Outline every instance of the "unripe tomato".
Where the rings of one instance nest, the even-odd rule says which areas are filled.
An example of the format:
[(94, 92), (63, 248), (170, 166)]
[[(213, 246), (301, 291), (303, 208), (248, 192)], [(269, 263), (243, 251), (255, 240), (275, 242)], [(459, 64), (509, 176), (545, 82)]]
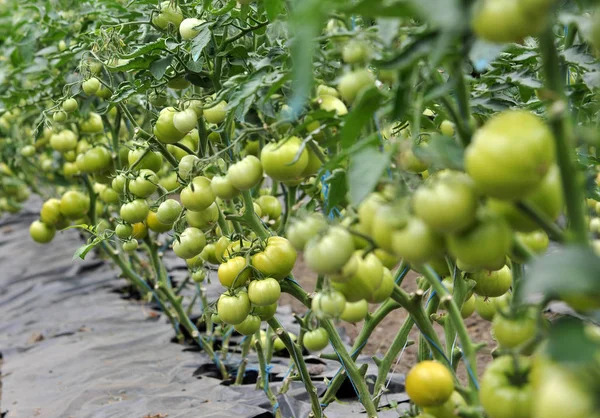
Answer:
[(354, 40), (350, 40), (344, 47), (342, 51), (342, 58), (345, 63), (351, 64), (362, 63), (369, 60), (371, 54), (371, 50), (369, 46), (366, 42), (362, 41)]
[(53, 120), (56, 122), (61, 123), (65, 122), (67, 119), (67, 113), (61, 110), (59, 111), (54, 112), (53, 116)]
[(157, 188), (158, 178), (156, 174), (152, 171), (147, 169), (141, 169), (137, 177), (129, 182), (129, 191), (135, 196), (140, 198), (144, 198), (150, 196), (155, 192)]
[(205, 261), (212, 264), (217, 264), (220, 262), (216, 259), (215, 250), (215, 245), (211, 243), (212, 244), (206, 244), (206, 245), (200, 254), (200, 257)]
[(539, 187), (554, 162), (555, 156), (553, 134), (539, 117), (525, 111), (508, 110), (492, 117), (485, 125), (476, 132), (471, 143), (467, 148), (465, 155), (465, 165), (467, 173), (472, 177), (478, 190), (485, 195), (501, 199), (513, 200), (525, 198)]
[(455, 131), (455, 127), (454, 123), (448, 120), (444, 120), (440, 125), (440, 132), (444, 135), (450, 137), (454, 136)]
[(475, 295), (470, 295), (472, 296), (465, 300), (461, 308), (461, 315), (463, 319), (465, 319), (471, 316), (475, 311)]
[(170, 0), (166, 0), (161, 2), (159, 10), (161, 10), (159, 14), (153, 17), (152, 22), (154, 24), (158, 27), (163, 30), (167, 28), (169, 24), (171, 24), (178, 28), (183, 19), (183, 15), (180, 8), (174, 3)]
[(182, 157), (179, 161), (178, 168), (177, 167), (179, 176), (183, 179), (187, 179), (190, 175), (194, 173), (196, 168), (199, 163), (199, 159), (197, 156), (188, 154)]
[(211, 188), (211, 182), (208, 178), (201, 176), (193, 178), (192, 182), (181, 191), (180, 198), (181, 202), (186, 209), (194, 211), (200, 211), (209, 207), (215, 200), (215, 196)]
[(122, 244), (122, 247), (124, 251), (129, 252), (131, 252), (136, 251), (139, 245), (138, 241), (135, 239), (130, 239)]
[(205, 119), (208, 123), (216, 124), (220, 124), (225, 118), (227, 113), (226, 111), (227, 105), (227, 101), (221, 101), (213, 106), (203, 109), (203, 115)]
[(421, 407), (426, 407), (439, 406), (445, 403), (451, 396), (454, 390), (454, 382), (452, 374), (446, 366), (434, 361), (422, 361), (416, 365), (411, 369), (406, 377), (405, 385), (407, 394), (414, 403)]
[(214, 176), (211, 180), (211, 188), (214, 194), (219, 198), (227, 200), (233, 198), (241, 192), (233, 186), (227, 175), (223, 176)]
[(510, 356), (504, 356), (494, 359), (486, 370), (481, 380), (480, 395), (481, 404), (489, 418), (531, 418), (532, 391), (530, 382), (531, 360), (526, 357), (519, 357), (516, 361)]
[(422, 418), (460, 418), (456, 413), (459, 407), (467, 405), (464, 399), (457, 391), (454, 391), (449, 399), (443, 404), (439, 406), (424, 407), (423, 409), (424, 415), (418, 417)]
[(387, 201), (383, 195), (379, 193), (371, 193), (360, 203), (357, 209), (358, 217), (360, 222), (364, 227), (366, 232), (370, 234), (372, 229), (373, 221), (379, 208), (387, 203)]
[(273, 304), (265, 306), (253, 306), (252, 313), (259, 316), (262, 321), (267, 321), (272, 318), (273, 318), (277, 309), (277, 303), (273, 303)]
[(329, 342), (329, 337), (327, 331), (321, 327), (306, 332), (303, 336), (302, 344), (305, 348), (310, 351), (318, 351), (322, 350), (328, 346)]
[(43, 222), (39, 220), (37, 220), (31, 223), (29, 230), (30, 235), (33, 240), (38, 243), (49, 243), (54, 238), (56, 231), (54, 227)]
[(146, 224), (147, 228), (154, 232), (161, 233), (167, 232), (171, 230), (173, 226), (172, 224), (165, 224), (159, 221), (158, 217), (156, 212), (150, 211), (149, 212), (146, 219)]
[(195, 270), (191, 275), (192, 280), (196, 283), (200, 283), (204, 281), (206, 278), (206, 274), (204, 270)]
[(23, 147), (22, 147), (20, 151), (21, 155), (25, 157), (33, 157), (36, 153), (36, 148), (32, 145), (27, 145)]
[(475, 273), (470, 276), (476, 283), (476, 284), (473, 290), (477, 295), (488, 297), (499, 297), (506, 293), (512, 285), (512, 278), (513, 280), (512, 272), (508, 266), (507, 266), (495, 271), (489, 271), (485, 270)]
[(345, 228), (338, 226), (333, 226), (322, 236), (316, 236), (309, 240), (304, 249), (304, 258), (307, 265), (310, 269), (319, 274), (333, 274), (339, 272), (352, 256), (355, 249), (354, 242), (351, 234)]
[(263, 169), (260, 160), (256, 157), (252, 155), (248, 155), (238, 162), (230, 166), (228, 170), (227, 177), (235, 189), (242, 191), (249, 190), (258, 184), (263, 177)]
[(189, 225), (197, 228), (204, 229), (209, 227), (214, 224), (218, 220), (219, 216), (219, 210), (215, 201), (207, 208), (201, 211), (194, 211), (188, 210), (186, 213), (186, 219)]
[(477, 268), (484, 268), (492, 270), (500, 269), (505, 263), (505, 259), (510, 250), (512, 243), (512, 234), (510, 228), (502, 218), (487, 216), (478, 221), (473, 227), (462, 233), (448, 236), (447, 241), (448, 249), (452, 255), (462, 262), (469, 266)]
[(415, 147), (428, 147), (427, 143), (421, 143), (417, 145), (413, 144), (412, 140), (405, 140), (401, 142), (399, 152), (396, 157), (396, 160), (401, 169), (413, 173), (421, 173), (428, 169), (429, 164), (416, 156), (414, 150)]
[(69, 130), (62, 130), (62, 131), (52, 134), (50, 138), (50, 146), (55, 150), (62, 153), (75, 149), (77, 145), (77, 137), (73, 131)]
[(174, 117), (177, 112), (173, 107), (168, 107), (161, 110), (161, 111), (152, 132), (160, 142), (167, 144), (172, 144), (181, 140), (188, 131), (183, 132), (177, 129), (174, 125)]
[(366, 69), (356, 70), (356, 71), (347, 73), (343, 75), (339, 82), (338, 89), (343, 100), (351, 104), (361, 92), (375, 85), (375, 76)]
[(120, 202), (120, 198), (118, 193), (116, 192), (111, 188), (107, 187), (100, 192), (99, 196), (101, 200), (105, 203), (110, 204), (116, 204)]
[(230, 255), (226, 253), (228, 247), (231, 243), (231, 242), (228, 237), (224, 236), (221, 236), (215, 244), (215, 256), (219, 262), (223, 262), (225, 257), (226, 259)]
[(227, 324), (234, 325), (241, 324), (246, 318), (250, 312), (251, 306), (247, 293), (244, 292), (240, 292), (234, 295), (225, 293), (220, 296), (217, 303), (217, 310), (221, 321)]
[(352, 323), (356, 323), (364, 320), (368, 313), (368, 302), (364, 299), (354, 302), (346, 302), (345, 308), (340, 317), (341, 320)]
[(261, 321), (260, 317), (255, 315), (249, 314), (241, 323), (234, 326), (234, 329), (239, 333), (246, 336), (249, 336), (254, 334), (260, 330)]
[(100, 115), (94, 112), (90, 112), (87, 119), (80, 123), (80, 132), (89, 134), (100, 133), (104, 131), (103, 121)]
[(267, 278), (262, 280), (252, 280), (248, 286), (248, 296), (252, 304), (256, 306), (267, 306), (276, 303), (279, 299), (281, 293), (281, 289), (278, 281), (272, 278)]
[(276, 220), (281, 216), (282, 212), (282, 207), (279, 199), (273, 196), (269, 195), (263, 195), (254, 201), (260, 206), (262, 212), (262, 216), (266, 216), (270, 219)]
[(193, 109), (189, 108), (180, 112), (176, 112), (173, 116), (173, 126), (179, 131), (186, 134), (196, 127), (197, 119), (198, 118), (196, 113)]
[(318, 212), (306, 216), (305, 218), (299, 218), (289, 224), (287, 231), (286, 236), (295, 249), (299, 251), (303, 251), (308, 241), (314, 237), (320, 232), (327, 228), (327, 222), (322, 214)]
[(404, 228), (395, 231), (391, 231), (391, 246), (394, 254), (410, 263), (419, 264), (423, 263), (433, 257), (443, 249), (441, 237), (429, 228), (421, 219), (414, 217), (410, 217)]
[(247, 267), (246, 258), (239, 256), (235, 256), (219, 265), (218, 272), (218, 278), (220, 282), (224, 287), (228, 288), (245, 286), (248, 280), (251, 278), (252, 270)]
[(484, 296), (475, 295), (475, 310), (481, 318), (490, 321), (493, 319), (496, 313), (496, 306), (492, 298), (482, 297)]
[(123, 220), (128, 223), (133, 224), (144, 221), (148, 214), (149, 210), (148, 205), (146, 201), (142, 199), (136, 199), (128, 203), (123, 204), (120, 209), (120, 215)]
[[(524, 199), (524, 202), (547, 216), (550, 220), (556, 220), (562, 211), (564, 202), (559, 168), (554, 164), (550, 169), (538, 187)], [(526, 214), (516, 207), (513, 202), (509, 202), (495, 199), (488, 199), (488, 207), (505, 218), (513, 229), (522, 232), (532, 232), (540, 226)]]
[(476, 221), (477, 198), (472, 180), (462, 173), (448, 172), (434, 177), (424, 186), (416, 190), (412, 197), (412, 205), (414, 213), (436, 232), (445, 233), (455, 233), (466, 229)]
[(147, 227), (143, 222), (139, 222), (132, 225), (132, 237), (136, 239), (143, 239), (147, 237)]
[(89, 209), (90, 205), (89, 198), (84, 194), (78, 191), (68, 191), (61, 196), (60, 205), (60, 211), (62, 215), (68, 219), (77, 219), (82, 217), (86, 214)]
[(267, 238), (266, 246), (264, 250), (253, 255), (252, 258), (252, 265), (264, 275), (272, 277), (276, 279), (282, 279), (290, 274), (294, 266), (296, 260), (297, 254), (295, 250), (286, 238), (275, 236)]
[(528, 309), (528, 310), (513, 317), (507, 317), (501, 314), (494, 315), (491, 332), (502, 348), (510, 349), (518, 347), (529, 341), (535, 336), (536, 332), (539, 315), (535, 309)]
[(144, 148), (138, 148), (129, 151), (127, 159), (130, 166), (134, 164), (139, 158), (142, 158), (140, 162), (136, 167), (138, 169), (148, 169), (157, 172), (161, 170), (163, 161), (162, 156), (159, 152), (150, 151), (144, 155)]
[(193, 18), (185, 18), (181, 23), (179, 27), (179, 31), (182, 39), (185, 40), (189, 40), (195, 37), (201, 31), (196, 28), (201, 25), (206, 21), (201, 19)]
[(93, 77), (92, 77), (82, 83), (82, 90), (88, 95), (93, 95), (97, 92), (100, 87), (100, 82), (97, 78)]
[(167, 199), (159, 205), (158, 209), (156, 214), (158, 221), (166, 225), (171, 225), (178, 219), (181, 214), (182, 210), (181, 204), (177, 201), (173, 199)]
[(533, 252), (537, 254), (541, 254), (545, 253), (549, 246), (549, 238), (547, 234), (542, 230), (538, 230), (528, 233), (516, 233), (516, 235), (522, 242), (526, 246)]
[(316, 93), (318, 97), (326, 96), (330, 96), (334, 97), (339, 98), (339, 92), (334, 88), (323, 84), (319, 84), (316, 89)]
[[(320, 109), (324, 110), (328, 112), (335, 112), (336, 115), (341, 116), (345, 115), (349, 112), (346, 106), (339, 98), (332, 96), (326, 95), (324, 96), (320, 96), (317, 101), (319, 105)], [(310, 131), (314, 131), (320, 127), (320, 123), (318, 121), (314, 121), (311, 125), (307, 126), (307, 130), (310, 126), (311, 127)], [(317, 139), (321, 140), (320, 138)]]
[(78, 106), (78, 104), (77, 100), (73, 98), (69, 98), (64, 101), (61, 106), (64, 111), (70, 113), (71, 113), (77, 110)]
[(388, 299), (392, 293), (395, 287), (395, 283), (392, 275), (389, 269), (385, 267), (383, 269), (383, 273), (381, 282), (378, 288), (367, 298), (368, 302), (374, 304), (381, 303)]
[(297, 137), (291, 137), (276, 143), (269, 143), (262, 149), (260, 158), (262, 166), (266, 174), (275, 180), (284, 182), (294, 180), (300, 176), (308, 164), (309, 157), (306, 149), (300, 150), (302, 146), (302, 140)]
[[(276, 352), (284, 350), (286, 348), (285, 345), (281, 339), (282, 338), (277, 337), (273, 342), (273, 348)], [(288, 331), (288, 335), (293, 342), (296, 341), (297, 337), (293, 333), (289, 332)]]
[(178, 239), (173, 244), (173, 252), (179, 257), (183, 259), (188, 259), (200, 254), (200, 253), (206, 244), (206, 238), (203, 232), (199, 229), (191, 227), (187, 227), (181, 234)]
[(60, 200), (55, 198), (51, 198), (44, 202), (40, 211), (40, 221), (48, 225), (56, 225), (62, 219), (62, 215), (60, 211)]
[(328, 318), (339, 318), (346, 306), (346, 299), (342, 293), (338, 291), (332, 290), (333, 291), (317, 293), (313, 298), (311, 304), (311, 309), (317, 318), (323, 319)]
[(133, 229), (132, 225), (128, 224), (118, 224), (115, 228), (115, 233), (119, 239), (127, 239), (131, 237), (133, 233)]
[(357, 302), (362, 299), (370, 299), (379, 287), (383, 279), (383, 266), (377, 257), (372, 252), (362, 258), (364, 254), (360, 250), (355, 252), (353, 256), (343, 268), (340, 276), (331, 276), (331, 286), (342, 293), (348, 302)]

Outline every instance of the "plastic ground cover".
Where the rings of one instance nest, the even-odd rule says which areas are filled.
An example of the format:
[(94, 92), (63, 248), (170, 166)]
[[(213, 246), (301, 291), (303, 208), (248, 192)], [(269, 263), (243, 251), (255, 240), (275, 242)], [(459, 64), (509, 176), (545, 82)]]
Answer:
[[(165, 317), (147, 304), (120, 296), (118, 292), (126, 284), (108, 264), (90, 254), (85, 261), (72, 259), (75, 250), (83, 241), (74, 231), (59, 233), (50, 245), (42, 246), (31, 241), (27, 232), (29, 223), (36, 218), (40, 202), (32, 201), (25, 212), (0, 219), (0, 354), (0, 415), (4, 418), (101, 418), (274, 417), (272, 407), (264, 393), (255, 387), (258, 365), (255, 356), (250, 356), (243, 384), (239, 386), (225, 385), (216, 375), (212, 361), (196, 347), (173, 343), (173, 330)], [(310, 412), (310, 404), (302, 383), (294, 380), (285, 394), (278, 395), (278, 407), (283, 417), (306, 417)], [(329, 418), (367, 416), (347, 381), (337, 395), (343, 400), (329, 405), (325, 413)], [(398, 417), (408, 406), (401, 375), (393, 375), (380, 405), (395, 405), (380, 413), (380, 417)], [(308, 355), (307, 363), (317, 389), (323, 394), (327, 386), (324, 380), (332, 378), (339, 369), (339, 363)], [(277, 394), (289, 369), (289, 358), (274, 357), (269, 369), (272, 390)], [(241, 360), (236, 344), (241, 341), (240, 336), (232, 338), (230, 352), (225, 360), (234, 371)], [(165, 262), (174, 280), (185, 275), (184, 263), (174, 258)], [(288, 307), (281, 307), (277, 315), (289, 330), (298, 331)], [(217, 279), (207, 286), (210, 301), (222, 291)], [(359, 362), (369, 363), (369, 373), (376, 374), (375, 366), (369, 358), (360, 357)]]

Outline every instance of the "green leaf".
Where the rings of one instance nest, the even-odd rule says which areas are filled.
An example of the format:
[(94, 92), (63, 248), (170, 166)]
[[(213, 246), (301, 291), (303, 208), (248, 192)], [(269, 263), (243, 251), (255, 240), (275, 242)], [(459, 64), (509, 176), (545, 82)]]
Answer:
[(80, 246), (76, 251), (73, 256), (73, 260), (77, 259), (75, 258), (85, 259), (86, 255), (101, 241), (95, 240), (93, 242)]
[(435, 27), (456, 31), (466, 24), (462, 10), (462, 6), (458, 0), (429, 0), (425, 1), (421, 0), (409, 0), (408, 2), (419, 16), (427, 20)]
[(336, 169), (327, 177), (323, 181), (326, 186), (327, 193), (325, 193), (325, 204), (327, 209), (331, 210), (339, 205), (343, 205), (345, 202), (348, 189), (347, 188), (346, 173), (340, 169)]
[(201, 30), (194, 38), (192, 42), (191, 52), (192, 58), (195, 62), (199, 59), (204, 49), (210, 41), (211, 37), (211, 31), (208, 25), (205, 25)]
[(131, 59), (139, 57), (148, 53), (155, 50), (161, 50), (166, 48), (166, 40), (162, 38), (158, 40), (150, 43), (148, 43), (141, 47), (128, 54), (120, 55), (119, 58), (124, 59)]
[(284, 5), (282, 0), (263, 0), (264, 4), (267, 15), (269, 21), (272, 21), (276, 19), (283, 9), (283, 5)]
[(170, 65), (173, 59), (172, 55), (167, 57), (157, 60), (151, 63), (149, 69), (151, 73), (154, 77), (157, 80), (161, 79), (165, 74), (167, 69)]
[(348, 186), (351, 204), (356, 205), (360, 203), (367, 195), (373, 191), (383, 173), (389, 165), (390, 161), (390, 155), (382, 152), (372, 147), (364, 149), (357, 153), (353, 154), (350, 160), (347, 177), (348, 177)]
[(549, 298), (558, 297), (575, 296), (600, 297), (600, 259), (589, 247), (572, 246), (562, 247), (534, 261), (525, 276), (520, 295), (523, 300), (540, 294)]
[(423, 146), (415, 147), (414, 152), (418, 158), (438, 169), (447, 168), (459, 170), (462, 170), (464, 166), (464, 150), (454, 139), (440, 135), (435, 135), (428, 141), (427, 146)]
[(361, 15), (365, 17), (413, 17), (416, 11), (410, 1), (402, 0), (381, 0), (377, 1), (371, 0), (362, 0), (345, 10), (349, 14)]
[(557, 362), (573, 364), (584, 364), (593, 363), (596, 355), (599, 351), (600, 347), (598, 343), (592, 340), (586, 332), (584, 324), (581, 320), (571, 317), (564, 317), (553, 323), (548, 336), (548, 344), (546, 349), (551, 359)]
[(383, 94), (375, 87), (373, 87), (361, 92), (352, 108), (351, 112), (345, 118), (345, 123), (341, 133), (341, 145), (343, 149), (348, 148), (355, 143), (363, 128), (372, 118), (375, 112), (379, 107), (384, 98)]

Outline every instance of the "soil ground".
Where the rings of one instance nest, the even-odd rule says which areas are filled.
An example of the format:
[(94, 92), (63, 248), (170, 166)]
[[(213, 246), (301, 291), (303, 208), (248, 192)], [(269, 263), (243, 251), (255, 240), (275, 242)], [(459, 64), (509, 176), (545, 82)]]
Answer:
[[(363, 350), (362, 354), (383, 356), (393, 341), (399, 329), (408, 315), (407, 311), (401, 308), (392, 312), (377, 326)], [(477, 357), (477, 373), (480, 378), (486, 366), (492, 360), (491, 351), (497, 346), (490, 333), (491, 323), (474, 314), (466, 320), (466, 325), (473, 341), (487, 343), (486, 347), (479, 351)], [(417, 361), (418, 331), (414, 326), (409, 338), (416, 343), (407, 347), (398, 360), (393, 372), (406, 374)], [(294, 269), (295, 278), (307, 292), (314, 291), (316, 280), (315, 274), (306, 267), (301, 258), (299, 258)], [(352, 343), (359, 333), (363, 323), (352, 324), (341, 322), (337, 325), (344, 328)], [(301, 313), (306, 312), (306, 307), (289, 295), (283, 294), (280, 303), (291, 305), (294, 312)], [(416, 280), (418, 274), (411, 271), (404, 280), (402, 286), (409, 293), (416, 290)], [(458, 373), (460, 380), (466, 380), (466, 373), (461, 364)], [(435, 325), (442, 343), (444, 340), (442, 327)], [(371, 310), (377, 309), (373, 305)]]

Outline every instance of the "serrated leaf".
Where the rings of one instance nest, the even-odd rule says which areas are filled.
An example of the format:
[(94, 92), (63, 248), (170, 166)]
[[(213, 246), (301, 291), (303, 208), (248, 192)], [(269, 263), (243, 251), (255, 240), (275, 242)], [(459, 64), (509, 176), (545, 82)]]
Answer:
[(525, 299), (542, 295), (549, 298), (573, 296), (600, 297), (600, 259), (589, 247), (573, 246), (562, 247), (542, 257), (535, 260), (527, 271), (522, 286), (521, 298)]
[(276, 19), (278, 15), (282, 12), (283, 8), (284, 5), (283, 0), (263, 0), (263, 1), (267, 15), (269, 21), (272, 21)]
[(339, 205), (343, 205), (346, 199), (347, 189), (346, 173), (342, 169), (337, 169), (329, 174), (325, 174), (322, 178), (322, 182), (325, 187), (323, 191), (326, 208), (331, 211), (334, 208)]
[(373, 191), (380, 178), (389, 165), (390, 161), (390, 155), (382, 152), (377, 149), (372, 147), (368, 147), (352, 155), (349, 165), (347, 177), (348, 181), (348, 187), (351, 204), (358, 205), (367, 195)]
[(194, 61), (198, 61), (204, 49), (210, 41), (211, 37), (211, 31), (207, 24), (201, 30), (194, 38), (192, 42), (191, 54)]
[(173, 59), (172, 55), (167, 57), (157, 60), (151, 63), (149, 70), (156, 80), (158, 80), (162, 78), (166, 72), (167, 69), (170, 65)]
[(345, 123), (341, 133), (341, 145), (343, 149), (348, 148), (355, 143), (363, 128), (372, 118), (375, 112), (379, 107), (384, 98), (383, 94), (374, 86), (360, 93), (355, 102), (350, 113), (345, 118)]
[(86, 255), (97, 245), (99, 241), (94, 240), (92, 243), (86, 244), (79, 247), (74, 254), (72, 259), (75, 260), (76, 258), (85, 259)]
[(148, 53), (155, 50), (160, 50), (166, 48), (166, 42), (164, 38), (158, 40), (150, 43), (147, 43), (143, 46), (139, 48), (128, 54), (120, 55), (119, 58), (122, 59), (131, 59), (139, 57)]
[(596, 342), (592, 340), (586, 332), (584, 324), (581, 320), (571, 317), (564, 317), (552, 324), (549, 334), (547, 346), (546, 350), (552, 360), (559, 363), (578, 364), (584, 364), (593, 363), (597, 354), (600, 349), (600, 345)]

